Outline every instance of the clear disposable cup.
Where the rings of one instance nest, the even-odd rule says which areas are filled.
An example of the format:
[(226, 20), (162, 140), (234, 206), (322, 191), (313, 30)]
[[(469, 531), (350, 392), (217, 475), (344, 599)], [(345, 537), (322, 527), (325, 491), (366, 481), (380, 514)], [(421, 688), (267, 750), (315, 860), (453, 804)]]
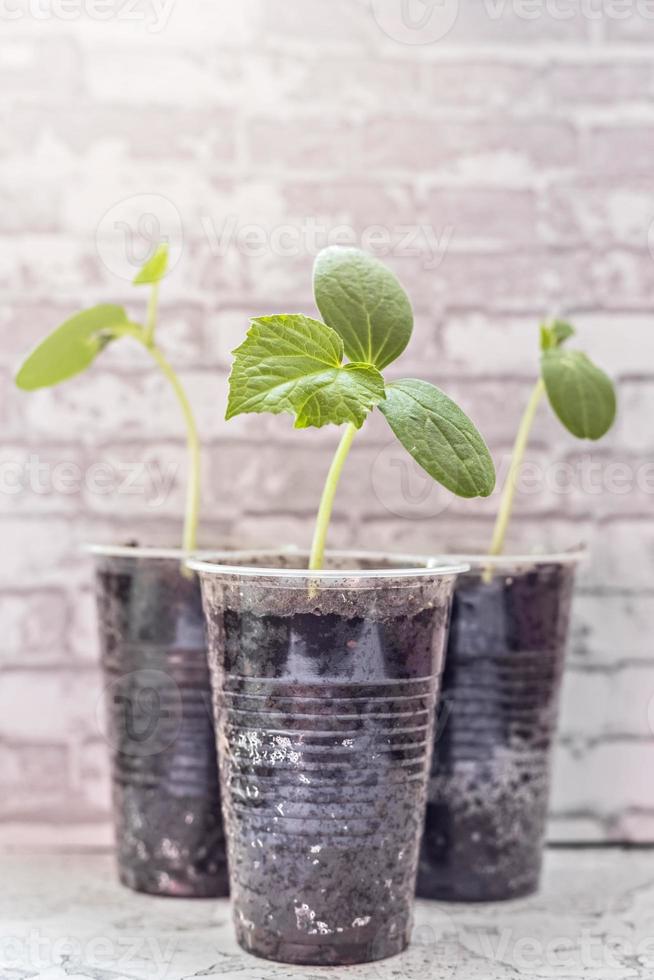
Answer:
[(460, 567), (431, 567), (386, 555), (330, 554), (323, 572), (307, 572), (308, 556), (299, 553), (229, 565), (191, 561), (201, 580), (207, 626), (233, 907), (238, 941), (248, 951), (271, 960), (310, 965), (342, 965), (384, 958), (401, 951), (408, 942), (433, 737), (435, 707), (453, 587)]
[(199, 897), (225, 896), (229, 893), (204, 624), (199, 581), (184, 565), (190, 554), (174, 549), (93, 546), (100, 640), (111, 763), (115, 834), (120, 881), (134, 890), (160, 895)]
[(580, 549), (555, 554), (488, 556), (469, 553), (447, 559), (466, 561), (471, 570), (460, 577), (456, 587), (438, 718), (418, 881), (418, 897), (444, 900), (485, 901), (515, 898), (535, 892), (540, 880), (549, 798), (552, 749), (557, 727), (559, 698), (576, 568), (584, 553)]

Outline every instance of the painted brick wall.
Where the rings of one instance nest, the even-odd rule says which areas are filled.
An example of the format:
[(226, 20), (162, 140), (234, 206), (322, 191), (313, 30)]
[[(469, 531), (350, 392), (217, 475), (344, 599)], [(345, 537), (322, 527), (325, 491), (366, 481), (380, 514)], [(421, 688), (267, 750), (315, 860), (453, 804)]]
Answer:
[[(0, 838), (6, 842), (98, 844), (109, 839), (106, 752), (96, 717), (100, 691), (89, 564), (79, 551), (83, 542), (140, 538), (154, 544), (178, 539), (182, 501), (183, 431), (170, 394), (139, 352), (127, 346), (105, 354), (92, 374), (51, 392), (23, 396), (11, 389), (11, 370), (19, 354), (72, 309), (110, 298), (140, 313), (142, 298), (127, 282), (153, 233), (170, 236), (176, 265), (163, 290), (160, 338), (191, 390), (206, 445), (204, 542), (211, 544), (306, 542), (333, 438), (329, 431), (293, 433), (287, 420), (250, 417), (222, 424), (229, 351), (243, 335), (248, 313), (311, 309), (310, 268), (315, 249), (331, 241), (355, 241), (388, 256), (410, 291), (417, 313), (416, 338), (397, 368), (447, 386), (478, 421), (505, 471), (506, 455), (535, 371), (538, 320), (556, 312), (574, 317), (585, 343), (619, 377), (622, 413), (612, 436), (592, 449), (574, 443), (542, 410), (530, 455), (531, 473), (518, 507), (516, 535), (591, 545), (575, 610), (554, 791), (553, 838), (654, 840), (654, 665), (651, 654), (654, 601), (654, 319), (654, 185), (654, 12), (651, 3), (464, 2), (430, 6), (411, 0), (404, 21), (400, 0), (135, 0), (44, 0), (39, 8), (25, 0), (1, 7), (0, 246), (0, 530)], [(401, 460), (381, 422), (373, 422), (353, 453), (336, 507), (332, 544), (410, 549), (489, 539), (495, 502), (448, 501)]]

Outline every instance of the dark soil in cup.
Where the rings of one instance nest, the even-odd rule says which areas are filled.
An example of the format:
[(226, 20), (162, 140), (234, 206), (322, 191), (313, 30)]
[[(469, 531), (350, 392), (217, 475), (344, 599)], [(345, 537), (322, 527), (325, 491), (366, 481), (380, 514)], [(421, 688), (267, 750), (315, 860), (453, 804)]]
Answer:
[(121, 881), (130, 888), (158, 895), (209, 897), (229, 894), (205, 637), (199, 581), (182, 573), (179, 560), (102, 557), (98, 559), (97, 592), (103, 665), (107, 697), (118, 866)]
[(444, 900), (485, 901), (515, 898), (533, 893), (539, 886), (549, 795), (551, 751), (557, 721), (559, 696), (574, 577), (574, 564), (530, 566), (511, 575), (500, 572), (488, 583), (476, 572), (461, 577), (455, 593), (450, 636), (444, 676), (418, 881), (418, 896)]
[(403, 950), (408, 942), (431, 751), (435, 700), (450, 599), (442, 579), (408, 596), (405, 588), (357, 592), (325, 590), (316, 599), (298, 589), (278, 589), (272, 595), (250, 590), (244, 599), (237, 586), (217, 587), (207, 575), (204, 584), (210, 634), (210, 656), (219, 729), (222, 782), (236, 928), (240, 945), (256, 955), (285, 962), (312, 965), (344, 965), (385, 958)]

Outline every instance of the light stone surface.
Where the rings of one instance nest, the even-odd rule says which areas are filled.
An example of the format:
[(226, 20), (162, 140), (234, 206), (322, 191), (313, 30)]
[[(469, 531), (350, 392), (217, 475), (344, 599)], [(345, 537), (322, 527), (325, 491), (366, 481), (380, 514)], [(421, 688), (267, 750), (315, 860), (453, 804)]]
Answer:
[(417, 904), (413, 946), (403, 955), (373, 965), (331, 970), (284, 966), (256, 959), (239, 950), (234, 939), (228, 901), (155, 899), (126, 891), (116, 882), (111, 855), (43, 854), (0, 856), (0, 980), (189, 980), (196, 977), (218, 977), (222, 980), (318, 980), (465, 980), (650, 980), (654, 972), (654, 850), (556, 849), (548, 852), (542, 893), (530, 899), (495, 905), (447, 905), (423, 902)]

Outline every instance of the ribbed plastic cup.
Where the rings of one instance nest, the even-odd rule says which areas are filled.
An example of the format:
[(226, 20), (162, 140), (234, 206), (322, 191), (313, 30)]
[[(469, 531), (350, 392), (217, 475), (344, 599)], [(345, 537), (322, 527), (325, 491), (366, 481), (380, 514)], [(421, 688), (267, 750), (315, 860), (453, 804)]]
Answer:
[(157, 895), (196, 897), (227, 896), (228, 882), (205, 634), (199, 580), (183, 565), (189, 555), (180, 551), (131, 548), (92, 547), (96, 563), (96, 589), (111, 755), (115, 832), (120, 882), (133, 889)]
[(460, 578), (455, 592), (420, 863), (417, 896), (452, 901), (490, 901), (516, 898), (533, 893), (539, 888), (549, 799), (552, 746), (556, 734), (559, 698), (575, 573), (582, 551), (554, 555), (490, 558), (472, 555), (460, 556), (472, 569)]
[(332, 554), (324, 572), (306, 572), (308, 556), (283, 557), (265, 567), (190, 563), (200, 574), (207, 625), (233, 908), (238, 942), (249, 952), (268, 959), (304, 965), (344, 965), (380, 959), (400, 952), (408, 943), (433, 736), (434, 711), (456, 567), (411, 567), (387, 557)]

